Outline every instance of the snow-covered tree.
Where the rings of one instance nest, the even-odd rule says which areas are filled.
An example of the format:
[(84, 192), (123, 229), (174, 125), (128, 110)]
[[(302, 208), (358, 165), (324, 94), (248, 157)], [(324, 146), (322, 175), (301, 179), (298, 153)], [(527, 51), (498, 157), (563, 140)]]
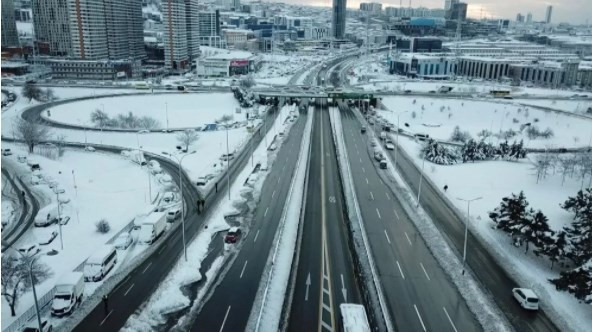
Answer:
[(184, 150), (187, 151), (191, 145), (192, 145), (199, 139), (199, 135), (195, 130), (191, 129), (187, 129), (177, 134), (177, 140), (183, 147), (184, 145)]
[(569, 197), (561, 207), (568, 211), (574, 212), (575, 216), (570, 226), (564, 228), (567, 234), (570, 245), (570, 251), (567, 256), (577, 265), (581, 264), (592, 259), (592, 187), (579, 191), (575, 197)]
[(469, 133), (465, 131), (466, 132), (461, 131), (459, 126), (455, 126), (455, 127), (452, 134), (451, 133), (450, 141), (455, 142), (460, 142), (464, 143), (471, 139), (471, 137)]
[(548, 258), (551, 262), (551, 268), (553, 268), (554, 264), (564, 260), (566, 256), (567, 242), (567, 235), (565, 231), (561, 231), (554, 237), (552, 242), (548, 244), (543, 246), (542, 248), (538, 248), (534, 251), (537, 256), (542, 254)]
[(527, 207), (528, 207), (528, 203), (522, 190), (518, 195), (512, 194), (511, 197), (506, 197), (502, 198), (502, 201), (499, 206), (489, 213), (489, 216), (496, 225), (496, 228), (504, 231), (510, 234), (513, 238), (521, 233), (521, 230), (527, 222), (527, 218), (529, 218)]
[(461, 155), (463, 162), (473, 161), (478, 160), (478, 146), (476, 142), (474, 140), (470, 139), (465, 143), (461, 149)]
[(561, 272), (559, 278), (550, 280), (556, 287), (559, 290), (567, 291), (573, 294), (578, 299), (590, 304), (592, 303), (592, 260), (589, 260), (587, 263), (574, 269), (569, 271)]
[(522, 238), (526, 244), (525, 254), (529, 249), (529, 245), (532, 243), (537, 249), (541, 249), (553, 243), (553, 239), (552, 237), (554, 233), (550, 228), (548, 224), (548, 218), (543, 214), (541, 210), (536, 211), (530, 209), (520, 228), (520, 231)]
[(29, 153), (33, 153), (35, 146), (41, 142), (49, 139), (51, 134), (50, 127), (45, 126), (33, 120), (28, 121), (19, 117), (16, 122), (16, 134), (18, 138), (22, 140), (26, 143), (28, 147)]
[(21, 296), (32, 287), (29, 270), (31, 266), (31, 271), (35, 284), (45, 281), (45, 280), (52, 275), (47, 265), (30, 260), (34, 258), (22, 257), (3, 253), (1, 261), (1, 291), (3, 296), (11, 310), (11, 316), (16, 316), (16, 308)]
[(448, 148), (443, 146), (433, 139), (429, 139), (422, 149), (421, 153), (422, 159), (425, 154), (425, 159), (437, 164), (447, 165), (454, 164), (458, 161), (459, 157), (457, 151), (453, 148)]

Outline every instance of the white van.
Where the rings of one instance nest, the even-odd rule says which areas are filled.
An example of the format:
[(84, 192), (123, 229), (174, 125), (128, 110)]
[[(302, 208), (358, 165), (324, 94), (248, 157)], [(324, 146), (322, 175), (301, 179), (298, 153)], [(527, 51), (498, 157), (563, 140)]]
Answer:
[(514, 297), (524, 309), (533, 310), (539, 310), (539, 300), (537, 295), (531, 289), (523, 288), (513, 288), (512, 291)]
[(99, 281), (103, 279), (113, 268), (117, 262), (117, 253), (115, 247), (107, 245), (100, 249), (87, 259), (84, 266), (84, 281)]
[(44, 227), (52, 225), (53, 223), (57, 222), (58, 218), (58, 206), (55, 204), (51, 204), (39, 210), (34, 220), (34, 226), (39, 227)]

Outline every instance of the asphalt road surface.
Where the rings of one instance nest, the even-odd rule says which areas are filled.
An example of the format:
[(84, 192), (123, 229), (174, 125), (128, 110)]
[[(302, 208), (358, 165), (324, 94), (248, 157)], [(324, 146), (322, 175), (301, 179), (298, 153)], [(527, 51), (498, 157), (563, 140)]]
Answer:
[(203, 306), (191, 326), (191, 331), (244, 331), (256, 296), (260, 280), (264, 270), (282, 214), (299, 153), (307, 115), (301, 113), (279, 150), (270, 172), (267, 177), (262, 188), (261, 196), (256, 208), (251, 228), (240, 240), (239, 248), (235, 248), (230, 250), (240, 250), (233, 264), (213, 292), (210, 298)]
[(349, 237), (345, 214), (344, 203), (328, 110), (325, 106), (315, 110), (309, 174), (309, 181), (301, 247), (294, 292), (290, 313), (288, 330), (293, 331), (339, 331), (340, 325), (339, 304), (344, 303), (362, 303), (358, 285), (358, 280), (354, 271), (351, 252), (348, 245)]
[(360, 132), (361, 125), (350, 111), (342, 112), (343, 130), (352, 174), (360, 207), (361, 213), (386, 299), (389, 311), (394, 320), (395, 329), (399, 331), (479, 331), (483, 329), (470, 310), (454, 284), (448, 277), (429, 250), (423, 239), (391, 190), (382, 181), (375, 166), (375, 162), (367, 152), (367, 135)]
[[(492, 295), (497, 304), (517, 331), (530, 331), (534, 332), (551, 331), (559, 331), (542, 309), (536, 312), (527, 311), (520, 307), (511, 294), (511, 289), (519, 286), (510, 278), (484, 246), (469, 232), (467, 248), (467, 264), (479, 280)], [(460, 253), (463, 249), (464, 239), (464, 223), (443, 200), (438, 193), (438, 189), (431, 186), (428, 181), (423, 181), (420, 201), (422, 206), (448, 242)], [(417, 194), (420, 175), (420, 170), (398, 149), (397, 170), (408, 184), (413, 192)], [(351, 112), (346, 112), (347, 118), (343, 122), (352, 128), (354, 132), (361, 126), (357, 120)], [(394, 151), (387, 151), (391, 156), (391, 160), (394, 160)]]

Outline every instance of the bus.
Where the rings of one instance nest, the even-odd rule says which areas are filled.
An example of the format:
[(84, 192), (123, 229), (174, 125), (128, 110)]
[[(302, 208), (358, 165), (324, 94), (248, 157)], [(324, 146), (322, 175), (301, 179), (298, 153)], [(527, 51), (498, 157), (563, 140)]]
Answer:
[(508, 90), (490, 90), (490, 94), (494, 97), (497, 98), (502, 98), (510, 95), (510, 91)]
[(370, 327), (364, 306), (362, 305), (350, 303), (341, 303), (340, 308), (342, 321), (343, 331), (348, 332), (369, 332), (371, 331)]

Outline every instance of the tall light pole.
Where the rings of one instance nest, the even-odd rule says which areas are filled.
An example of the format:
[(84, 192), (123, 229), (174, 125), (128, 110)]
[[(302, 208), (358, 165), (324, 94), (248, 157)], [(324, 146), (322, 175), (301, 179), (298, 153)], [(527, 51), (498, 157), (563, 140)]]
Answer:
[(162, 152), (162, 154), (167, 156), (174, 157), (178, 162), (179, 177), (180, 187), (181, 205), (182, 217), (182, 236), (183, 242), (184, 258), (187, 262), (187, 255), (185, 235), (185, 208), (183, 196), (183, 190), (182, 167), (182, 163), (183, 159), (189, 155), (196, 153), (196, 151), (192, 151), (183, 155), (181, 158), (173, 154), (166, 152)]
[(218, 121), (222, 123), (224, 123), (226, 132), (226, 142), (227, 152), (226, 156), (227, 170), (226, 174), (227, 178), (228, 196), (229, 201), (231, 199), (230, 186), (230, 176), (229, 169), (230, 159), (231, 159), (229, 155), (229, 139), (228, 128), (229, 122), (233, 119), (232, 115), (223, 115)]
[(470, 219), (470, 202), (482, 199), (482, 197), (477, 197), (472, 199), (468, 199), (458, 198), (457, 196), (457, 200), (467, 202), (467, 218), (465, 224), (464, 246), (463, 249), (463, 267), (462, 274), (464, 275), (465, 271), (466, 257), (467, 244), (468, 232), (468, 226)]
[(420, 197), (422, 182), (424, 170), (426, 154), (426, 153), (424, 150), (422, 164), (422, 168), (420, 174), (420, 179), (418, 188), (417, 203), (417, 207), (419, 207), (420, 203)]
[(394, 161), (394, 169), (396, 173), (397, 163), (397, 153), (399, 146), (400, 127), (400, 116), (401, 114), (409, 112), (410, 111), (404, 111), (402, 112), (398, 112), (397, 115), (397, 128), (396, 143)]
[(61, 246), (61, 250), (65, 249), (64, 248), (63, 242), (61, 218), (60, 207), (61, 204), (59, 200), (59, 190), (58, 192), (57, 187), (58, 186), (54, 187), (54, 192), (56, 195), (57, 206), (58, 220), (58, 225), (59, 229)]
[(11, 248), (14, 250), (23, 257), (26, 261), (28, 266), (29, 272), (29, 276), (32, 287), (36, 312), (38, 327), (38, 331), (42, 331), (42, 324), (40, 312), (37, 295), (34, 281), (32, 269), (33, 265), (38, 257), (34, 256), (39, 252), (39, 250), (32, 255), (31, 256), (27, 256), (18, 250)]
[(165, 106), (166, 118), (166, 125), (167, 133), (169, 129), (169, 125), (168, 110), (168, 102), (165, 102)]

